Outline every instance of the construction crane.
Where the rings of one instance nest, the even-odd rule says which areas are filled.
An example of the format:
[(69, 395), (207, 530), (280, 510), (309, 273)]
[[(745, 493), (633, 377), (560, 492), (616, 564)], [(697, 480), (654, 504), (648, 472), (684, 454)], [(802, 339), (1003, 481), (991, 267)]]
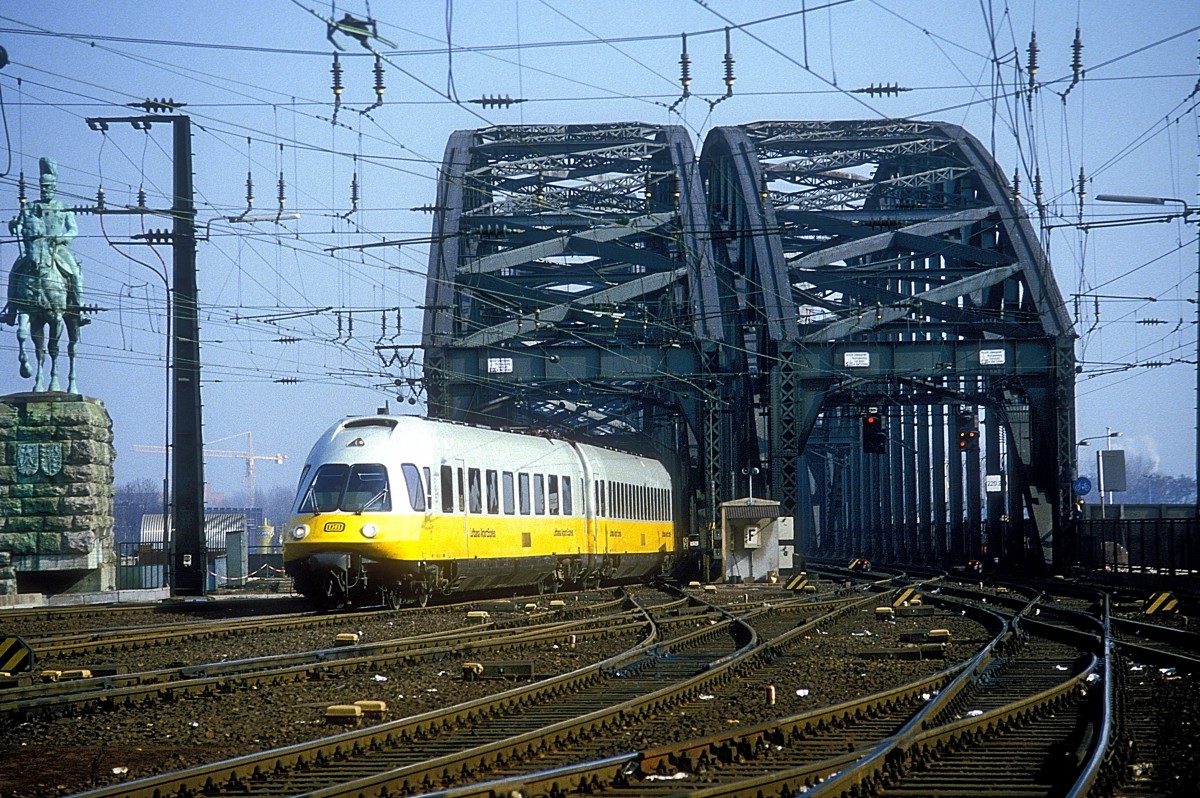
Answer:
[[(231, 457), (244, 459), (246, 463), (246, 469), (244, 477), (244, 488), (246, 492), (246, 507), (253, 506), (256, 494), (255, 462), (261, 460), (284, 464), (287, 455), (281, 453), (262, 455), (253, 453), (253, 433), (249, 431), (214, 440), (213, 444), (239, 437), (245, 436), (247, 440), (245, 451), (240, 451), (203, 448), (203, 456), (208, 457)], [(163, 453), (167, 451), (166, 447), (159, 445), (135, 445), (131, 448), (136, 452), (153, 453)]]

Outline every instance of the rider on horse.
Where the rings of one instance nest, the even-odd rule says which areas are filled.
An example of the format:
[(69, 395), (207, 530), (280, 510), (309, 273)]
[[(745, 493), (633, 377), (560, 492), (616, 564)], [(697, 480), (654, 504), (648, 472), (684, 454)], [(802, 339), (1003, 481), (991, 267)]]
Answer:
[(15, 325), (17, 314), (33, 299), (30, 293), (38, 284), (37, 267), (50, 266), (58, 270), (67, 287), (67, 314), (75, 314), (80, 325), (90, 322), (80, 315), (83, 289), (82, 271), (69, 246), (79, 231), (73, 213), (55, 198), (57, 178), (57, 167), (54, 159), (43, 157), (39, 161), (41, 200), (24, 204), (18, 216), (9, 223), (10, 232), (19, 236), (21, 252), (10, 274), (6, 305), (0, 315), (0, 324)]

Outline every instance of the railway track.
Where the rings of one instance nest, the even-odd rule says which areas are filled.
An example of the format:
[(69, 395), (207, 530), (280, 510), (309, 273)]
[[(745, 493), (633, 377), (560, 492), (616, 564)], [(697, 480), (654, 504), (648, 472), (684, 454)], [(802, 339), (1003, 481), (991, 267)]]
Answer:
[[(808, 789), (812, 795), (1059, 795), (1080, 784), (1137, 785), (1127, 796), (1166, 796), (1179, 779), (1177, 743), (1137, 720), (1151, 701), (1195, 699), (1195, 682), (1167, 675), (1172, 667), (1131, 660), (1115, 617), (1107, 636), (1078, 604), (994, 590), (960, 598), (941, 585), (925, 591), (927, 603), (937, 589), (944, 609), (923, 624), (950, 622), (961, 612), (989, 614), (1007, 631), (958, 642), (956, 653), (919, 678), (899, 679), (866, 697), (789, 712), (789, 667), (814, 658), (824, 635), (876, 634), (890, 622), (875, 613), (903, 594), (897, 589), (871, 596), (858, 589), (827, 599), (749, 601), (727, 589), (714, 605), (656, 599), (630, 627), (654, 631), (631, 650), (602, 664), (468, 703), (284, 748), (83, 793), (87, 796), (219, 794), (337, 796), (429, 794), (442, 796), (551, 795), (602, 791), (607, 795), (785, 795)], [(759, 702), (779, 688), (781, 705), (722, 729), (720, 704)], [(1131, 636), (1168, 662), (1184, 663), (1190, 642), (1156, 648), (1155, 631), (1140, 628)], [(860, 661), (857, 655), (841, 662), (864, 675), (899, 663)], [(1107, 679), (1110, 668), (1134, 679)]]
[[(583, 751), (623, 739), (627, 728), (684, 708), (719, 686), (780, 659), (783, 649), (772, 651), (765, 640), (812, 629), (810, 616), (824, 612), (840, 615), (875, 606), (875, 596), (832, 602), (822, 608), (808, 600), (751, 612), (741, 620), (722, 610), (723, 619), (682, 614), (692, 628), (666, 641), (656, 615), (654, 636), (632, 652), (596, 667), (436, 714), (378, 726), (321, 741), (158, 778), (124, 784), (119, 790), (94, 792), (88, 795), (168, 795), (201, 788), (255, 795), (321, 794), (321, 790), (333, 790), (332, 794), (394, 794), (423, 791), (447, 781), (486, 775), (513, 762), (531, 760), (543, 765), (582, 746)], [(748, 663), (753, 654), (761, 660), (756, 666)], [(860, 622), (857, 617), (849, 619), (850, 629)], [(348, 778), (356, 771), (365, 774), (359, 779)], [(669, 622), (682, 616), (668, 615)]]
[[(1015, 729), (1032, 716), (1048, 718), (1036, 737), (1014, 747), (1010, 753), (1039, 750), (1053, 737), (1067, 737), (1062, 710), (1072, 704), (1072, 689), (1092, 673), (1090, 668), (1078, 673), (1045, 672), (1045, 664), (1076, 652), (1070, 646), (1016, 632), (1010, 626), (974, 658), (913, 683), (838, 706), (813, 711), (733, 732), (583, 763), (512, 775), (506, 779), (424, 793), (442, 798), (470, 798), (500, 795), (566, 795), (580, 785), (609, 796), (691, 795), (696, 796), (829, 795), (1051, 795), (1055, 792), (1018, 792), (1021, 779), (1034, 780), (1041, 771), (1039, 762), (1007, 772), (993, 793), (979, 776), (980, 759), (957, 761), (952, 757), (971, 748), (963, 741), (992, 740), (1003, 739), (997, 730)], [(361, 794), (339, 788), (311, 794), (323, 798)], [(976, 756), (988, 757), (986, 747), (975, 745)], [(962, 793), (956, 779), (970, 785)]]
[[(368, 671), (398, 662), (415, 662), (461, 652), (490, 653), (551, 641), (616, 636), (635, 636), (644, 624), (633, 611), (618, 611), (621, 600), (612, 600), (583, 609), (529, 613), (517, 627), (513, 622), (501, 624), (474, 622), (473, 626), (366, 644), (357, 644), (293, 654), (283, 654), (146, 671), (96, 674), (88, 678), (22, 683), (0, 690), (0, 718), (17, 723), (44, 715), (63, 716), (100, 708), (111, 710), (159, 701), (173, 701), (187, 696), (208, 695), (291, 681), (325, 678), (340, 673)], [(663, 607), (682, 607), (687, 601), (677, 600)], [(561, 617), (567, 614), (588, 616), (571, 621)]]

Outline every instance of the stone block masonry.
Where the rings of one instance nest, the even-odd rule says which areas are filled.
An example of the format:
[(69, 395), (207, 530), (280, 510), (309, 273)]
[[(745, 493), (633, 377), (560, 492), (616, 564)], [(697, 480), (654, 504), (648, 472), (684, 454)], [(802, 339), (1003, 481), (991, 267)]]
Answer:
[(0, 397), (0, 561), (0, 593), (88, 593), (115, 589), (116, 555), (113, 546), (114, 449), (111, 420), (101, 400), (59, 392), (14, 394)]

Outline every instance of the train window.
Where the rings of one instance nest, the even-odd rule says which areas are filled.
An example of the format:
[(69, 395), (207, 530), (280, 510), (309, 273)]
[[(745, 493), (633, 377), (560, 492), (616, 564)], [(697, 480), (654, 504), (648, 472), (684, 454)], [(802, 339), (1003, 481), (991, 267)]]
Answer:
[(502, 472), (502, 489), (503, 511), (505, 515), (513, 515), (515, 511), (514, 476), (512, 472)]
[(605, 494), (605, 480), (599, 480), (595, 483), (596, 503), (596, 513), (598, 517), (604, 517), (606, 509)]
[(534, 473), (533, 478), (534, 506), (534, 513), (537, 515), (545, 515), (545, 483), (543, 475)]
[(548, 510), (550, 515), (558, 515), (560, 507), (559, 502), (559, 484), (557, 475), (547, 475), (547, 488)]
[(422, 472), (425, 490), (426, 507), (431, 510), (433, 509), (433, 484), (431, 476), (431, 470), (428, 466), (422, 467)]
[(356, 464), (351, 467), (345, 485), (345, 494), (340, 504), (341, 508), (347, 512), (388, 511), (392, 509), (386, 469), (380, 464)]
[(568, 516), (573, 514), (573, 503), (571, 489), (571, 477), (564, 475), (562, 478), (562, 502), (563, 514)]
[(487, 511), (490, 514), (499, 514), (499, 508), (498, 472), (493, 469), (489, 469), (485, 472), (486, 482), (486, 489)]
[(318, 469), (311, 484), (299, 503), (298, 512), (306, 512), (310, 513), (334, 511), (338, 508), (346, 478), (349, 472), (349, 466), (344, 464), (327, 464)]
[(464, 512), (465, 505), (464, 500), (464, 494), (463, 469), (460, 467), (456, 469), (456, 484), (457, 488), (456, 492), (457, 500), (457, 511), (460, 513)]
[(468, 512), (474, 514), (478, 514), (482, 513), (482, 490), (480, 469), (476, 468), (467, 468), (468, 494)]
[(521, 515), (528, 515), (531, 513), (530, 488), (530, 481), (528, 473), (518, 473), (519, 502), (519, 511)]
[(410, 506), (414, 511), (422, 512), (426, 509), (424, 485), (417, 467), (410, 463), (403, 463), (401, 469), (405, 482)]
[(441, 510), (445, 513), (452, 513), (454, 509), (453, 469), (447, 465), (442, 465), (440, 471)]

